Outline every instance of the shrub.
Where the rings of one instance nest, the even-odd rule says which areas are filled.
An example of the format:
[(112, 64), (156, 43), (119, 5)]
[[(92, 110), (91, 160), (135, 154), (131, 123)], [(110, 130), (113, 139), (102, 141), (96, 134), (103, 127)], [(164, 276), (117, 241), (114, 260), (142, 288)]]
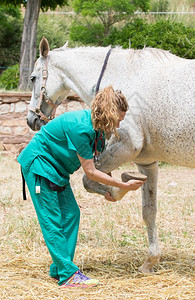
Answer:
[[(57, 48), (63, 46), (68, 39), (68, 36), (69, 32), (67, 28), (68, 28), (66, 20), (66, 17), (63, 16), (47, 15), (40, 14), (38, 22), (37, 33), (37, 44), (38, 46), (43, 36), (45, 36), (47, 39), (50, 45), (50, 49), (53, 50), (51, 49)], [(39, 56), (39, 47), (37, 47), (37, 56)]]
[(19, 81), (19, 66), (18, 64), (16, 65), (6, 69), (2, 74), (0, 77), (0, 88), (3, 89), (9, 90), (13, 89), (17, 89)]
[(80, 41), (84, 44), (102, 45), (101, 44), (102, 39), (103, 41), (104, 33), (104, 29), (102, 24), (98, 23), (88, 23), (88, 25), (87, 26), (82, 24), (83, 23), (74, 22), (71, 27), (70, 30), (70, 38), (75, 42)]
[(120, 45), (124, 48), (129, 48), (129, 40), (130, 40), (132, 48), (139, 49), (145, 46), (149, 47), (153, 47), (171, 51), (172, 53), (182, 57), (193, 59), (195, 58), (195, 49), (193, 46), (195, 43), (195, 29), (187, 27), (180, 23), (168, 20), (160, 19), (154, 23), (147, 23), (147, 21), (143, 19), (137, 18), (132, 21), (131, 23), (127, 24), (121, 29), (113, 28), (111, 32), (105, 40), (104, 39), (103, 45), (106, 46), (111, 44), (114, 45)]
[(158, 20), (154, 22), (150, 23), (146, 20), (141, 18), (132, 18), (130, 22), (125, 25), (121, 28), (116, 27), (112, 27), (109, 33), (105, 38), (103, 34), (103, 29), (100, 24), (96, 23), (90, 24), (87, 26), (80, 23), (73, 24), (70, 30), (70, 38), (74, 41), (80, 42), (86, 45), (92, 44), (97, 46), (100, 45), (105, 46), (112, 45), (114, 46), (119, 45), (125, 48), (129, 48), (130, 46), (135, 49), (141, 49), (146, 46), (147, 47), (153, 47), (171, 51), (174, 54), (183, 57), (191, 59), (195, 58), (195, 49), (193, 46), (195, 43), (195, 29), (184, 25), (181, 23), (169, 20), (165, 20), (164, 18), (158, 18)]
[(0, 66), (7, 67), (11, 65), (13, 65), (19, 62), (20, 53), (20, 49), (22, 36), (22, 19), (20, 9), (19, 7), (15, 7), (11, 5), (7, 6), (1, 5), (0, 8)]

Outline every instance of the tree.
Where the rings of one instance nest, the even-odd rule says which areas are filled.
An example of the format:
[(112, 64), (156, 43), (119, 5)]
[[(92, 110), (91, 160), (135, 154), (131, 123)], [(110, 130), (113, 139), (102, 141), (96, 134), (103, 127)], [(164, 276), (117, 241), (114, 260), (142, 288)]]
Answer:
[(22, 0), (1, 0), (2, 4), (10, 5), (11, 4), (16, 6), (22, 4), (26, 7), (24, 20), (23, 27), (22, 41), (21, 45), (20, 60), (20, 76), (19, 89), (23, 90), (27, 90), (31, 88), (30, 75), (33, 69), (34, 64), (36, 59), (36, 52), (37, 44), (36, 46), (37, 34), (37, 24), (39, 16), (40, 9), (44, 10), (48, 10), (49, 8), (53, 10), (57, 7), (57, 5), (61, 6), (68, 5), (67, 0), (28, 0), (30, 1)]
[(150, 0), (131, 0), (133, 1), (125, 0), (73, 0), (73, 7), (74, 11), (84, 17), (85, 21), (78, 24), (78, 21), (74, 23), (71, 29), (71, 37), (73, 40), (77, 40), (76, 35), (81, 33), (84, 39), (88, 39), (89, 41), (93, 43), (98, 41), (98, 44), (101, 45), (103, 40), (109, 33), (113, 25), (123, 20), (127, 20), (131, 16), (133, 15), (135, 11), (148, 11), (149, 7)]
[[(0, 66), (3, 67), (8, 67), (13, 65), (19, 62), (18, 58), (20, 54), (20, 43), (22, 35), (22, 21), (21, 12), (19, 8), (18, 7), (1, 5), (0, 8)], [(4, 69), (0, 69), (0, 74), (2, 70)]]

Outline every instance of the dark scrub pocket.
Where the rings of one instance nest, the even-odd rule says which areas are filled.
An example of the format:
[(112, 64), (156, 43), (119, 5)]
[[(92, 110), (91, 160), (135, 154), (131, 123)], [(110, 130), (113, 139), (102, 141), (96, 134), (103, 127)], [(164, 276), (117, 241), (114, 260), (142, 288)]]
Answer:
[(60, 192), (64, 191), (66, 187), (66, 185), (64, 186), (59, 186), (52, 182), (46, 178), (45, 179), (46, 181), (51, 190), (55, 191)]

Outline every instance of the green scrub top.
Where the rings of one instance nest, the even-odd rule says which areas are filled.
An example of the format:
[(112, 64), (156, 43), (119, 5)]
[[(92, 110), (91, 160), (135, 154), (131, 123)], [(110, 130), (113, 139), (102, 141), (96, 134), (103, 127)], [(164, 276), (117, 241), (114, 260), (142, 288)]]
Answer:
[[(45, 177), (57, 185), (63, 186), (69, 183), (69, 175), (78, 169), (81, 165), (77, 155), (78, 154), (85, 159), (92, 159), (93, 157), (96, 134), (95, 130), (93, 128), (91, 118), (91, 110), (81, 110), (77, 111), (67, 112), (57, 117), (46, 125), (42, 126), (40, 131), (35, 135), (24, 150), (20, 154), (17, 159), (21, 165), (23, 170), (28, 172), (29, 170), (35, 174)], [(101, 152), (101, 141), (98, 141), (97, 150)]]

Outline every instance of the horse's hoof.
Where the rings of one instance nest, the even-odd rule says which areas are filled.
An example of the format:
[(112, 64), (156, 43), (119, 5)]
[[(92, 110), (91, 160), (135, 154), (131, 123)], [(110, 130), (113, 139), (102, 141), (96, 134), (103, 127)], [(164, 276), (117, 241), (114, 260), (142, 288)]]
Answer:
[(125, 172), (121, 174), (121, 178), (123, 182), (126, 182), (130, 180), (141, 180), (143, 181), (147, 179), (147, 176), (137, 172)]
[(154, 273), (153, 267), (150, 267), (148, 266), (143, 265), (139, 267), (138, 270), (140, 272), (144, 274), (144, 273), (147, 274)]

